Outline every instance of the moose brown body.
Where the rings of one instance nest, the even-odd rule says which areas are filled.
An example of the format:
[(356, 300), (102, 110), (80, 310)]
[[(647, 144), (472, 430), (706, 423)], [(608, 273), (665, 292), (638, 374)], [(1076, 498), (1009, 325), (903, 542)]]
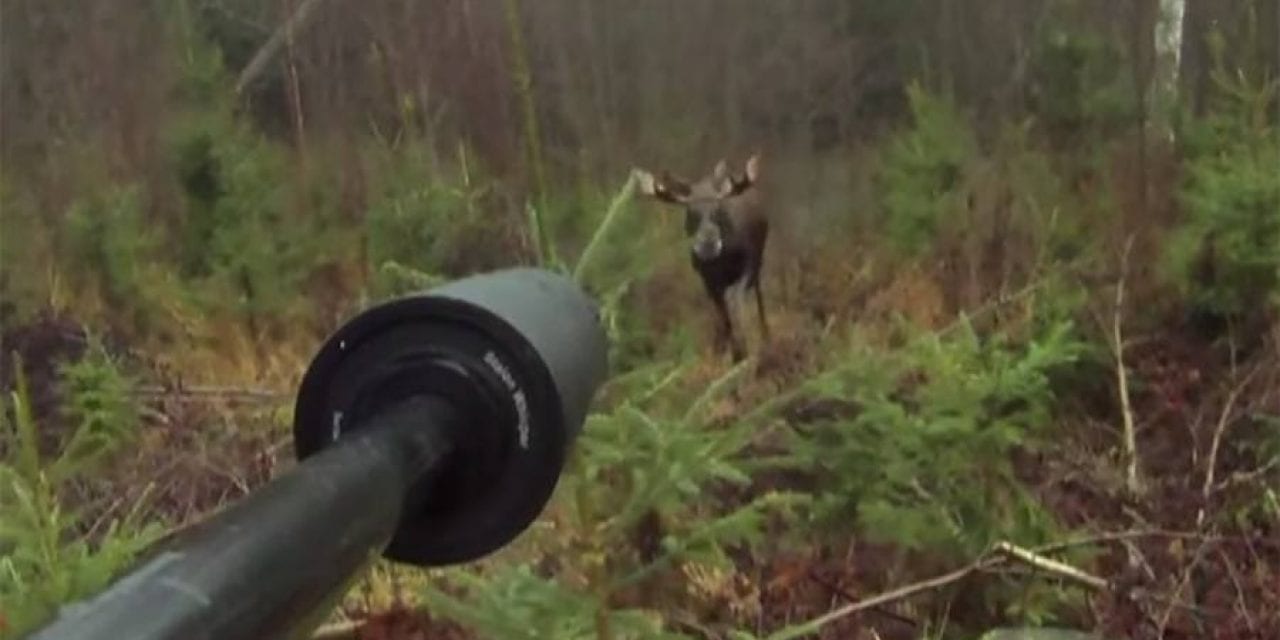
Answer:
[(769, 332), (760, 278), (769, 226), (757, 185), (759, 174), (759, 156), (752, 156), (746, 163), (744, 172), (734, 175), (723, 160), (717, 164), (712, 173), (692, 183), (673, 177), (668, 171), (656, 176), (645, 170), (636, 171), (640, 192), (663, 201), (682, 206), (686, 214), (685, 229), (689, 239), (692, 265), (699, 275), (717, 313), (717, 342), (722, 346), (727, 344), (735, 361), (741, 361), (745, 351), (741, 337), (737, 334), (727, 305), (726, 294), (733, 285), (741, 284), (744, 291), (753, 290), (762, 334), (767, 340)]

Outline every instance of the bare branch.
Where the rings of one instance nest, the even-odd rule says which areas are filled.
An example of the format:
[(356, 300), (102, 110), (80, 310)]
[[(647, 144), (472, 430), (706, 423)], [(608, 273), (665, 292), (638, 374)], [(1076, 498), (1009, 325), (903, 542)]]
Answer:
[(1205, 477), (1202, 487), (1202, 496), (1203, 502), (1197, 514), (1196, 528), (1203, 527), (1209, 500), (1213, 492), (1217, 461), (1222, 440), (1228, 427), (1232, 421), (1235, 405), (1243, 391), (1261, 369), (1255, 367), (1236, 387), (1232, 389), (1227, 398), (1217, 424), (1211, 444)]
[(1090, 546), (1101, 543), (1125, 541), (1142, 538), (1162, 538), (1192, 540), (1218, 540), (1218, 537), (1196, 532), (1186, 532), (1155, 529), (1139, 529), (1114, 532), (1108, 532), (1072, 540), (1037, 547), (1031, 550), (1038, 554), (1046, 554), (1058, 552), (1069, 548), (1083, 546)]
[(285, 23), (275, 31), (265, 44), (257, 51), (239, 75), (235, 88), (235, 94), (240, 95), (264, 72), (267, 67), (279, 54), (287, 42), (295, 38), (296, 33), (306, 28), (316, 13), (323, 0), (302, 0), (297, 8)]
[(1009, 559), (1025, 564), (1040, 571), (1060, 577), (1097, 591), (1107, 590), (1110, 586), (1107, 580), (1090, 574), (1066, 564), (1036, 553), (1008, 542), (998, 542), (993, 550)]
[[(843, 587), (824, 579), (814, 571), (810, 571), (809, 576), (813, 581), (850, 602), (858, 602), (857, 598), (853, 594)], [(902, 623), (914, 627), (919, 627), (920, 623), (913, 619), (897, 613), (882, 606), (872, 607), (871, 610)]]
[(1000, 558), (984, 554), (984, 556), (960, 569), (936, 577), (921, 581), (833, 610), (806, 623), (785, 629), (776, 634), (769, 636), (766, 640), (788, 640), (805, 636), (838, 619), (866, 610), (882, 606), (921, 593), (938, 589), (961, 580), (978, 570), (995, 566), (1001, 562)]
[(188, 402), (218, 400), (262, 401), (267, 402), (288, 398), (288, 394), (267, 389), (211, 386), (200, 386), (169, 388), (158, 386), (137, 386), (132, 391), (133, 395), (145, 398), (155, 398), (160, 397)]
[(1218, 549), (1219, 554), (1235, 589), (1237, 595), (1236, 604), (1237, 611), (1241, 614), (1251, 632), (1256, 632), (1256, 624), (1249, 609), (1245, 592), (1238, 572), (1235, 564), (1228, 553), (1224, 550)]
[(1113, 318), (1113, 338), (1116, 363), (1116, 373), (1123, 420), (1124, 450), (1126, 489), (1132, 496), (1140, 492), (1140, 484), (1138, 474), (1138, 456), (1136, 444), (1136, 431), (1128, 385), (1128, 378), (1124, 358), (1124, 344), (1122, 325), (1124, 303), (1125, 283), (1128, 273), (1129, 258), (1134, 241), (1134, 236), (1130, 235), (1126, 242), (1121, 259), (1121, 272), (1117, 283), (1115, 306)]

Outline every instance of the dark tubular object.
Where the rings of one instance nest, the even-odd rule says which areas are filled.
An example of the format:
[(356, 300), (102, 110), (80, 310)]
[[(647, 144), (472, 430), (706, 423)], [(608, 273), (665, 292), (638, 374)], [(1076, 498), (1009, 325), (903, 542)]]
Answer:
[(356, 572), (377, 555), (425, 567), (476, 560), (510, 542), (538, 516), (557, 482), (568, 446), (581, 428), (592, 395), (605, 374), (605, 342), (594, 306), (568, 279), (535, 269), (515, 269), (464, 279), (429, 292), (388, 302), (359, 314), (324, 343), (302, 380), (296, 406), (294, 432), (298, 466), (152, 555), (134, 571), (91, 600), (66, 607), (58, 620), (32, 637), (39, 640), (118, 640), (283, 638), (307, 629), (345, 589)]

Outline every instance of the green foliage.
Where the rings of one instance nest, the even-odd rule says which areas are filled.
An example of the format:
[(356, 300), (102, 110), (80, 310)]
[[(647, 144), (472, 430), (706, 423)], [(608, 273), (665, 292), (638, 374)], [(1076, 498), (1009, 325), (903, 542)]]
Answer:
[[(427, 592), (426, 603), (432, 613), (452, 619), (493, 640), (541, 639), (552, 640), (585, 640), (599, 638), (600, 615), (605, 606), (599, 597), (571, 589), (535, 572), (528, 564), (502, 568), (490, 576), (458, 572), (452, 575), (455, 586), (464, 592), (461, 597), (434, 590)], [(637, 610), (609, 611), (606, 625), (611, 639), (676, 639), (688, 637), (664, 632), (661, 615)]]
[(1039, 541), (1053, 530), (1049, 516), (1027, 495), (1014, 476), (1009, 455), (1018, 448), (1034, 447), (1050, 429), (1054, 399), (1051, 376), (1078, 356), (1081, 346), (1069, 324), (1059, 324), (1021, 345), (1001, 336), (979, 337), (964, 324), (946, 335), (926, 334), (915, 337), (901, 350), (890, 352), (863, 346), (848, 354), (849, 365), (824, 378), (817, 395), (854, 403), (858, 409), (853, 417), (831, 419), (812, 426), (794, 443), (798, 467), (818, 470), (824, 491), (816, 503), (819, 518), (844, 529), (851, 516), (868, 537), (912, 549), (940, 552), (958, 559), (973, 558), (998, 539)]
[(76, 426), (68, 440), (63, 444), (61, 457), (48, 468), (52, 477), (57, 483), (75, 475), (94, 469), (99, 463), (130, 441), (140, 420), (133, 398), (130, 394), (134, 382), (101, 344), (94, 343), (83, 358), (60, 367), (60, 383), (64, 400), (62, 412), (69, 423)]
[(197, 301), (207, 307), (236, 311), (251, 320), (269, 314), (284, 315), (299, 303), (296, 290), (337, 240), (338, 230), (313, 212), (293, 213), (290, 204), (290, 175), (283, 150), (243, 128), (222, 110), (194, 113), (177, 124), (173, 132), (173, 148), (187, 207), (181, 254), (183, 274), (200, 294)]
[[(1003, 236), (1006, 253), (1012, 253), (1011, 241), (1021, 239), (1029, 243), (1029, 264), (1021, 266), (1032, 271), (1041, 271), (1055, 264), (1079, 258), (1086, 253), (1092, 240), (1080, 201), (1071, 193), (1058, 162), (1032, 136), (1033, 129), (1029, 120), (1003, 128), (986, 162), (994, 179), (994, 189), (981, 180), (969, 188), (972, 200), (981, 202), (994, 213), (1004, 213), (1004, 218), (994, 215), (988, 222), (998, 237)], [(999, 201), (991, 202), (993, 197), (1007, 196), (1007, 207)]]
[[(166, 8), (176, 15), (180, 31), (178, 35), (180, 54), (177, 58), (178, 74), (175, 90), (177, 98), (187, 105), (199, 105), (205, 108), (226, 104), (230, 94), (231, 78), (224, 56), (227, 46), (217, 44), (223, 31), (219, 27), (226, 25), (225, 16), (220, 15), (210, 6), (204, 11), (193, 9), (191, 0), (180, 0)], [(251, 43), (255, 48), (261, 44)]]
[(956, 214), (963, 203), (960, 188), (967, 165), (979, 149), (971, 126), (950, 100), (930, 94), (916, 83), (908, 88), (913, 124), (911, 128), (899, 134), (889, 143), (878, 178), (878, 187), (883, 227), (889, 241), (900, 251), (916, 255), (929, 248), (936, 232), (947, 216)]
[[(718, 485), (745, 487), (751, 480), (738, 456), (753, 434), (752, 426), (742, 421), (719, 430), (710, 430), (705, 413), (709, 405), (726, 393), (746, 370), (742, 364), (720, 378), (682, 410), (669, 405), (678, 395), (668, 386), (678, 381), (678, 368), (655, 381), (635, 399), (625, 399), (611, 412), (590, 416), (582, 441), (580, 464), (576, 474), (578, 517), (604, 527), (604, 535), (624, 539), (652, 513), (674, 527), (661, 542), (668, 562), (695, 553), (702, 562), (723, 561), (718, 554), (721, 544), (757, 541), (759, 521), (755, 517), (782, 504), (771, 497), (749, 505), (746, 511), (726, 514), (699, 513), (708, 506), (700, 498)], [(652, 563), (639, 571), (654, 571)]]
[(74, 267), (81, 279), (97, 287), (107, 304), (120, 311), (140, 310), (153, 291), (152, 286), (157, 280), (153, 265), (160, 256), (158, 251), (160, 238), (145, 214), (139, 189), (134, 186), (110, 186), (99, 192), (89, 194), (73, 204), (68, 213), (66, 228), (67, 244), (65, 261)]
[[(688, 601), (653, 602), (654, 612), (612, 608), (609, 596), (674, 576), (672, 570), (685, 563), (732, 568), (726, 548), (754, 548), (763, 541), (764, 526), (773, 518), (791, 514), (806, 501), (800, 496), (770, 492), (735, 507), (714, 499), (718, 489), (743, 488), (750, 482), (742, 453), (753, 432), (747, 422), (714, 429), (709, 423), (708, 409), (734, 386), (746, 367), (733, 369), (694, 398), (679, 392), (682, 367), (653, 366), (617, 377), (605, 393), (616, 400), (609, 409), (591, 415), (575, 453), (572, 470), (562, 481), (565, 532), (552, 536), (538, 552), (556, 566), (556, 582), (521, 565), (484, 579), (468, 574), (450, 579), (471, 594), (463, 598), (448, 595), (447, 589), (433, 587), (427, 596), (435, 611), (473, 625), (495, 637), (605, 637), (624, 638), (681, 637), (658, 634), (669, 605), (672, 613), (688, 613)], [(582, 588), (569, 589), (573, 576), (581, 576)]]
[[(627, 180), (609, 200), (591, 190), (583, 189), (579, 196), (577, 218), (590, 222), (595, 227), (573, 266), (572, 277), (599, 298), (602, 318), (610, 346), (610, 361), (616, 370), (625, 370), (651, 360), (643, 353), (653, 337), (644, 317), (624, 303), (633, 285), (651, 274), (656, 256), (661, 254), (661, 246), (650, 239), (645, 242), (645, 232), (651, 225), (643, 217), (635, 215), (634, 202), (635, 178), (630, 174)], [(603, 210), (603, 216), (596, 217), (596, 210)]]
[(454, 180), (432, 169), (436, 164), (431, 151), (420, 145), (409, 144), (397, 149), (378, 147), (372, 151), (373, 174), (379, 176), (365, 222), (366, 261), (376, 274), (371, 286), (375, 295), (385, 295), (395, 287), (396, 273), (416, 272), (433, 276), (460, 272), (469, 260), (477, 257), (468, 253), (484, 248), (485, 237), (493, 232), (487, 221), (484, 198), (494, 188), (476, 169), (468, 159), (464, 148), (460, 147)]
[(43, 459), (40, 450), (40, 433), (31, 412), (28, 392), (19, 362), (16, 388), (11, 391), (8, 406), (0, 406), (0, 436), (7, 459), (0, 463), (0, 547), (0, 608), (7, 626), (0, 628), (0, 637), (18, 637), (47, 620), (61, 604), (96, 593), (161, 533), (157, 527), (142, 524), (137, 503), (127, 514), (107, 521), (103, 530), (95, 532), (86, 515), (68, 507), (58, 499), (64, 487), (83, 478), (110, 454), (129, 442), (138, 421), (125, 394), (127, 383), (118, 366), (97, 349), (87, 358), (64, 369), (69, 400), (65, 411), (76, 426), (55, 458)]
[(1227, 64), (1219, 55), (1214, 73), (1214, 111), (1188, 129), (1186, 171), (1180, 197), (1187, 218), (1175, 231), (1165, 251), (1173, 280), (1181, 287), (1194, 308), (1237, 319), (1256, 314), (1259, 310), (1280, 304), (1280, 169), (1280, 129), (1270, 116), (1272, 103), (1280, 97), (1280, 80), (1229, 73)]
[(1054, 19), (1044, 21), (1044, 26), (1038, 34), (1030, 64), (1033, 85), (1031, 97), (1034, 111), (1045, 124), (1072, 140), (1081, 141), (1080, 134), (1093, 135), (1102, 134), (1137, 120), (1138, 112), (1131, 68), (1121, 41), (1095, 28), (1081, 24), (1081, 13), (1087, 11), (1080, 2), (1061, 0), (1053, 3)]

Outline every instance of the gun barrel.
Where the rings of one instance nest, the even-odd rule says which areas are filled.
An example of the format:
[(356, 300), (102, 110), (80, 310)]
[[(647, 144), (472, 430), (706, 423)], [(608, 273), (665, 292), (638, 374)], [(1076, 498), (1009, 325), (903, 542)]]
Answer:
[(349, 586), (349, 578), (383, 551), (405, 513), (421, 495), (422, 483), (452, 448), (449, 432), (458, 415), (445, 399), (420, 395), (380, 414), (339, 444), (325, 449), (207, 522), (180, 536), (119, 582), (90, 601), (68, 607), (60, 619), (34, 636), (32, 640), (153, 640), (170, 639), (281, 638), (305, 629), (314, 612), (321, 612)]
[(570, 280), (552, 272), (525, 268), (469, 277), (421, 294), (392, 300), (367, 309), (340, 328), (320, 348), (301, 381), (294, 413), (294, 447), (299, 464), (240, 502), (161, 546), (135, 569), (92, 599), (68, 605), (33, 640), (230, 640), (290, 637), (315, 625), (363, 566), (379, 556), (422, 567), (470, 562), (510, 543), (537, 517), (553, 493), (571, 445), (582, 428), (591, 399), (607, 371), (607, 343), (594, 302)]

